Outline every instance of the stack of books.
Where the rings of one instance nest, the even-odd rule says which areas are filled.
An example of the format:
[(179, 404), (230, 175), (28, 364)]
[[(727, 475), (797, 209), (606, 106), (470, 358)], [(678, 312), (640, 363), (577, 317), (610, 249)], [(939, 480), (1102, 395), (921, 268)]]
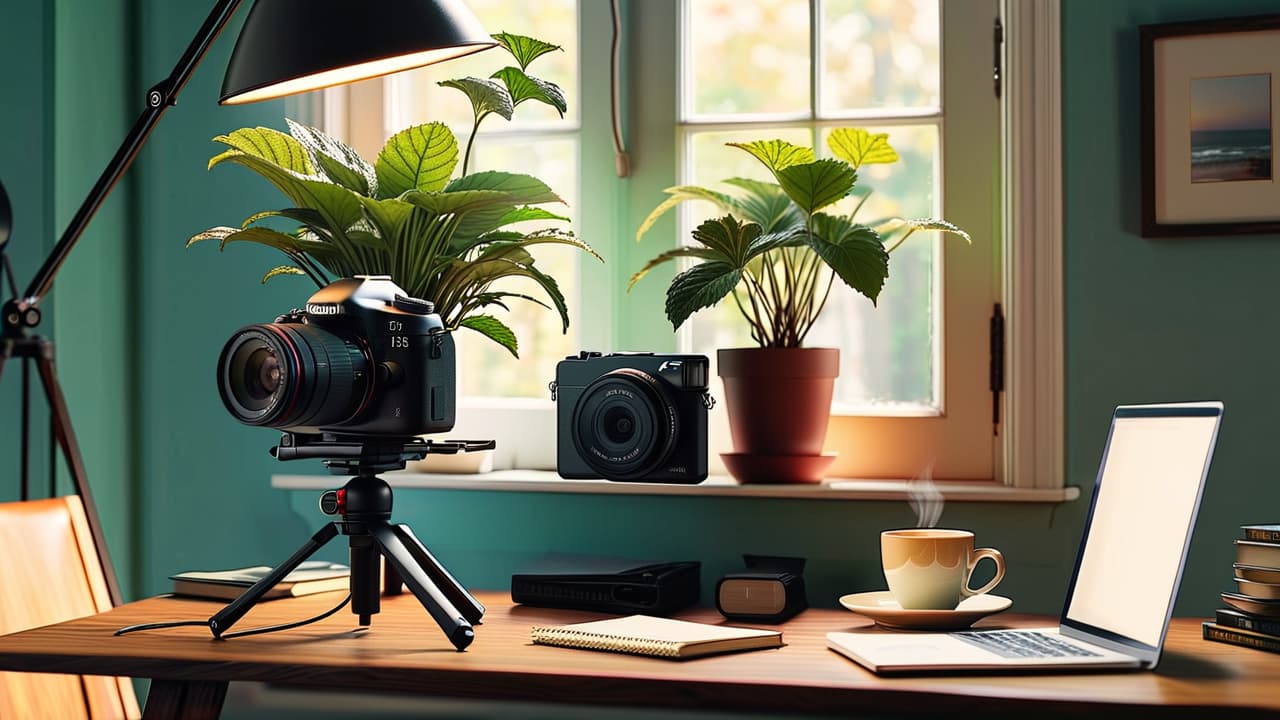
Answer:
[(1203, 638), (1275, 652), (1280, 652), (1280, 524), (1267, 525), (1242, 525), (1243, 537), (1236, 540), (1236, 561), (1233, 565), (1236, 591), (1222, 593), (1221, 597), (1227, 606), (1216, 610), (1214, 622), (1203, 622)]
[[(175, 595), (225, 600), (236, 599), (255, 583), (268, 575), (272, 569), (266, 565), (217, 571), (189, 571), (170, 576)], [(269, 590), (261, 599), (267, 600), (285, 597), (295, 597), (317, 593), (349, 589), (350, 568), (345, 565), (323, 561), (305, 561)]]

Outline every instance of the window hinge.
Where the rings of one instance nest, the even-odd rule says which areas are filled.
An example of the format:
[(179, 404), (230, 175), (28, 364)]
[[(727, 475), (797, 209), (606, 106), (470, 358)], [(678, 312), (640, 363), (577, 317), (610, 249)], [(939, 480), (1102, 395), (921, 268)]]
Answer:
[(990, 321), (990, 360), (989, 383), (992, 394), (992, 410), (993, 434), (998, 435), (1000, 420), (1000, 406), (1001, 394), (1004, 390), (1005, 331), (1004, 324), (1004, 317), (1001, 304), (996, 302), (993, 307), (993, 314)]
[(997, 99), (1001, 97), (1002, 87), (1002, 67), (1001, 56), (1002, 58), (1003, 28), (1001, 20), (998, 16), (994, 21), (993, 32), (993, 64), (992, 68), (993, 74), (993, 86), (994, 94)]

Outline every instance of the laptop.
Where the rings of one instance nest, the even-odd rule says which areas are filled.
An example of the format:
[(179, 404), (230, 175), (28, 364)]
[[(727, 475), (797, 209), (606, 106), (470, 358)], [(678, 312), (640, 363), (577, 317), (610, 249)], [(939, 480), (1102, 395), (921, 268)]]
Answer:
[(1008, 670), (1154, 669), (1166, 637), (1222, 415), (1223, 403), (1215, 402), (1118, 406), (1114, 411), (1083, 534), (1059, 625), (1051, 628), (921, 633), (890, 631), (873, 626), (856, 631), (827, 633), (828, 647), (881, 675), (939, 672), (990, 672)]

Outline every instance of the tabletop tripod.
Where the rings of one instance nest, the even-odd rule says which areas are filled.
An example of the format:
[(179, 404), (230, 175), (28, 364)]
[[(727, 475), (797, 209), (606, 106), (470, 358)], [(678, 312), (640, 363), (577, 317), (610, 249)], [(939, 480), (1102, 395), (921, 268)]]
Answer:
[(340, 533), (349, 536), (351, 608), (363, 628), (370, 625), (372, 615), (380, 611), (380, 556), (386, 559), (388, 578), (387, 593), (397, 593), (404, 582), (458, 650), (464, 650), (474, 639), (473, 625), (479, 624), (485, 610), (422, 544), (407, 525), (391, 523), (392, 489), (375, 473), (404, 468), (407, 460), (424, 458), (429, 453), (454, 453), (494, 448), (494, 441), (433, 441), (416, 438), (379, 439), (285, 434), (271, 453), (281, 460), (323, 459), (332, 473), (353, 475), (343, 488), (325, 492), (320, 499), (321, 512), (342, 517), (325, 525), (284, 562), (209, 619), (208, 624), (214, 636), (219, 638), (271, 589), (300, 564)]

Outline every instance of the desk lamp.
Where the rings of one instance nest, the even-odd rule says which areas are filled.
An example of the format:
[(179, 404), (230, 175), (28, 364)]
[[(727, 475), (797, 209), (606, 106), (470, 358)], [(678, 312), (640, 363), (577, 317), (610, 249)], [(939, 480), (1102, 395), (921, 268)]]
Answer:
[[(256, 0), (245, 20), (226, 71), (219, 101), (221, 105), (254, 102), (390, 74), (478, 52), (497, 45), (461, 0)], [(34, 332), (41, 321), (40, 301), (50, 292), (53, 279), (103, 201), (130, 166), (162, 114), (173, 104), (205, 53), (240, 6), (243, 0), (219, 0), (168, 77), (146, 92), (146, 106), (61, 237), (21, 295), (4, 252), (10, 224), (9, 204), (0, 185), (0, 271), (7, 276), (13, 295), (0, 309), (0, 375), (9, 357), (24, 360), (21, 455), (21, 490), (24, 501), (28, 497), (29, 365), (36, 365), (50, 410), (51, 432), (60, 446), (76, 490), (83, 502), (113, 604), (120, 604), (121, 596), (54, 365), (53, 341)], [(56, 467), (50, 463), (51, 487), (56, 477)]]

